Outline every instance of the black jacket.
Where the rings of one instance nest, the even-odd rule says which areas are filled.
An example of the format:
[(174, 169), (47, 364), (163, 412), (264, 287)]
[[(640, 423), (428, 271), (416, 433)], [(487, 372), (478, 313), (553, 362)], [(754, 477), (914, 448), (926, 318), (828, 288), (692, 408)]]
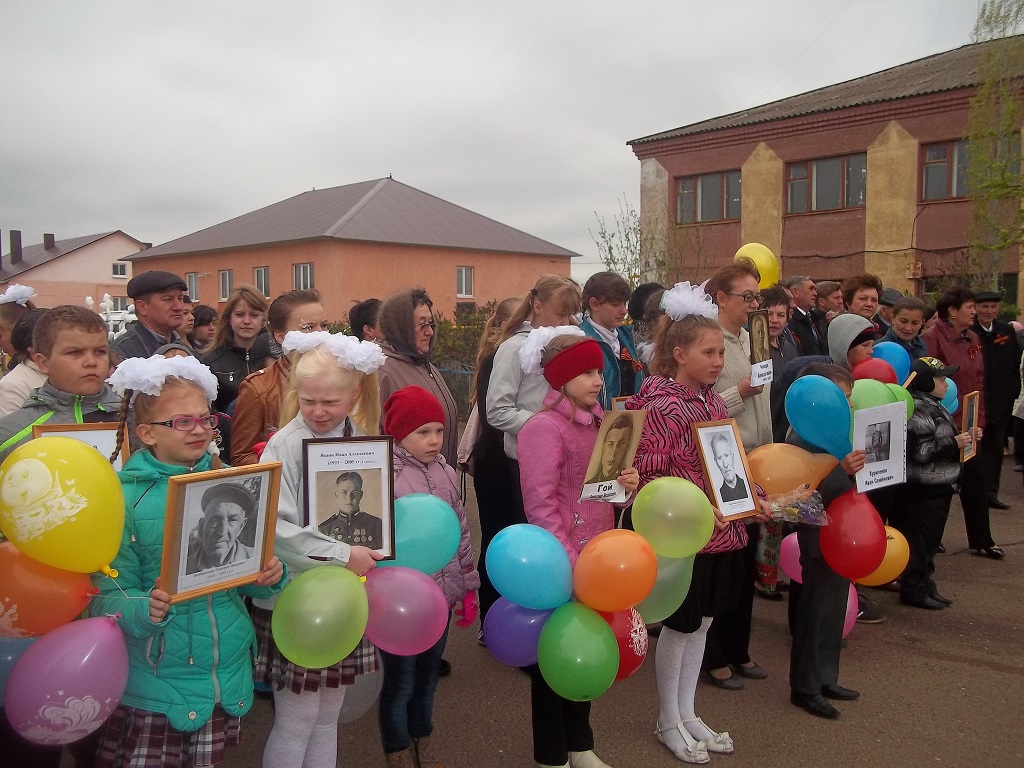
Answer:
[[(954, 419), (934, 396), (915, 392), (913, 416), (908, 423), (907, 466), (907, 482), (933, 486), (951, 486), (958, 481), (960, 474), (960, 449), (955, 440), (959, 430)], [(973, 461), (980, 461), (976, 456)]]
[(222, 346), (199, 354), (200, 360), (211, 369), (218, 381), (218, 393), (214, 405), (216, 411), (227, 412), (228, 406), (237, 398), (239, 386), (244, 378), (262, 367), (264, 357), (258, 357), (249, 350), (232, 346)]
[[(811, 312), (804, 312), (796, 307), (789, 322), (789, 326), (797, 340), (802, 355), (814, 355), (829, 354), (825, 346), (826, 336), (825, 328), (817, 323)], [(815, 339), (815, 331), (818, 335), (818, 340)]]
[(986, 423), (997, 425), (1008, 425), (1012, 414), (1013, 404), (1020, 392), (1021, 386), (1020, 367), (1021, 351), (1015, 330), (1007, 323), (995, 320), (990, 331), (985, 331), (976, 321), (973, 329), (981, 341), (984, 364), (984, 395)]

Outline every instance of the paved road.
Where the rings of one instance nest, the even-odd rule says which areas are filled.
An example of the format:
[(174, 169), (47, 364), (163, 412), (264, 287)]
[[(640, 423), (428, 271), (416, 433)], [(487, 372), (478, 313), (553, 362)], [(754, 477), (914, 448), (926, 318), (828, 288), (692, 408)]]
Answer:
[[(832, 723), (811, 717), (788, 703), (788, 635), (785, 603), (756, 602), (751, 655), (770, 673), (766, 681), (749, 681), (741, 692), (722, 691), (702, 683), (697, 692), (698, 713), (715, 729), (728, 730), (736, 742), (736, 754), (712, 757), (712, 763), (730, 768), (806, 768), (824, 766), (923, 768), (927, 766), (983, 768), (1024, 765), (1024, 498), (1020, 477), (1006, 460), (1003, 498), (1013, 505), (1011, 511), (992, 513), (994, 536), (1007, 550), (1006, 560), (994, 561), (968, 554), (960, 508), (955, 502), (944, 539), (949, 553), (938, 558), (937, 575), (943, 594), (956, 600), (954, 607), (938, 613), (899, 606), (896, 594), (871, 591), (889, 618), (883, 625), (857, 625), (844, 652), (841, 682), (862, 692), (860, 701), (840, 704), (843, 718)], [(448, 768), (532, 766), (527, 676), (497, 663), (476, 642), (476, 630), (452, 628), (446, 655), (455, 668), (452, 676), (440, 682), (435, 711), (435, 738)], [(614, 768), (679, 766), (679, 762), (651, 735), (657, 715), (652, 649), (644, 666), (631, 678), (596, 700), (593, 711), (598, 753)], [(340, 765), (349, 768), (384, 765), (374, 710), (356, 723), (343, 727), (340, 737)], [(227, 767), (257, 767), (272, 717), (269, 703), (261, 702), (243, 722), (243, 745), (231, 751)], [(469, 517), (475, 520), (476, 510), (472, 502)]]

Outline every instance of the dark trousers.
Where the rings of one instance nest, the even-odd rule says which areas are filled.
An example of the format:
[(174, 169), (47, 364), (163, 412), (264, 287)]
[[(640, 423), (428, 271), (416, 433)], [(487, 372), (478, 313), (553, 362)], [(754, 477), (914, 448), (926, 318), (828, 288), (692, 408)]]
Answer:
[(798, 532), (803, 583), (792, 619), (792, 633), (790, 668), (790, 685), (793, 692), (808, 695), (820, 695), (822, 686), (838, 683), (840, 653), (850, 582), (830, 568), (821, 553), (819, 540), (820, 528), (815, 526), (799, 525)]
[(901, 485), (894, 485), (867, 491), (867, 495), (869, 500), (875, 508), (884, 524), (888, 524), (888, 521), (893, 512)]
[(730, 665), (742, 665), (750, 662), (749, 650), (756, 569), (755, 558), (758, 546), (758, 524), (747, 525), (748, 543), (741, 552), (743, 572), (740, 583), (740, 589), (735, 608), (716, 617), (708, 631), (702, 668), (706, 670), (720, 669)]
[[(481, 542), (478, 566), (481, 582), (479, 593), (480, 621), (484, 619), (488, 610), (500, 596), (489, 580), (486, 567), (486, 555), (489, 544), (500, 531), (513, 524), (525, 522), (518, 476), (518, 463), (500, 458), (497, 462), (484, 464), (478, 462), (474, 469), (474, 489), (478, 504), (481, 535)], [(514, 479), (511, 473), (513, 467), (516, 472)], [(515, 500), (518, 496), (519, 500), (518, 506)]]
[(566, 700), (553, 691), (543, 678), (538, 665), (531, 665), (524, 668), (531, 677), (531, 702), (534, 760), (543, 765), (562, 765), (569, 761), (569, 752), (583, 752), (594, 749), (594, 737), (590, 722), (591, 701), (579, 702)]
[(914, 483), (901, 486), (902, 491), (900, 501), (890, 521), (891, 525), (902, 533), (907, 540), (910, 554), (908, 564), (900, 578), (902, 600), (917, 603), (937, 592), (933, 576), (935, 568), (934, 560), (950, 508), (953, 492), (950, 486), (928, 486)]
[(963, 510), (969, 549), (978, 549), (994, 546), (990, 528), (989, 510), (985, 485), (985, 479), (982, 461), (978, 455), (962, 465), (961, 470), (959, 496)]
[(1003, 454), (1006, 438), (1006, 425), (987, 423), (984, 429), (984, 436), (980, 446), (980, 458), (983, 463), (987, 499), (996, 499), (998, 495), (1003, 459)]

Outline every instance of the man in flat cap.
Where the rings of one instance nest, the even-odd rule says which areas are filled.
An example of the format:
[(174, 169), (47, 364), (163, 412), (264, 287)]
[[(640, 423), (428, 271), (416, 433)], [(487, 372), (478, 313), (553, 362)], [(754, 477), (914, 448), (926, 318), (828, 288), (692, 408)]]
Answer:
[(1007, 323), (996, 319), (1003, 295), (994, 291), (979, 291), (975, 298), (976, 316), (973, 329), (981, 341), (984, 366), (984, 411), (985, 415), (984, 438), (979, 445), (985, 478), (986, 492), (989, 507), (1004, 510), (1010, 507), (998, 497), (1005, 439), (1012, 422), (1013, 405), (1021, 389), (1020, 366), (1021, 351), (1014, 328)]
[(177, 332), (184, 322), (185, 308), (182, 298), (187, 289), (185, 281), (178, 275), (166, 271), (151, 270), (135, 276), (128, 282), (127, 289), (128, 296), (133, 299), (138, 320), (122, 335), (116, 338), (110, 346), (118, 360), (132, 357), (150, 357), (163, 345), (182, 341)]
[(879, 337), (887, 333), (893, 322), (893, 305), (904, 295), (899, 291), (891, 287), (887, 287), (882, 290), (879, 296), (879, 302), (878, 309), (875, 315), (872, 319), (875, 324)]
[(204, 515), (190, 534), (187, 557), (186, 574), (192, 574), (223, 565), (245, 561), (254, 557), (253, 547), (248, 546), (238, 538), (249, 520), (256, 512), (256, 499), (244, 486), (234, 483), (223, 483), (209, 487), (204, 493), (200, 503)]

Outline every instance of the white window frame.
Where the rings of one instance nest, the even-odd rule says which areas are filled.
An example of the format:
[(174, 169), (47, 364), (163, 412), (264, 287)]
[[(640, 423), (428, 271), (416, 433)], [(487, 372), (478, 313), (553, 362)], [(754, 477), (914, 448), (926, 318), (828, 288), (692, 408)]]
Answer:
[(127, 263), (123, 262), (114, 262), (112, 265), (112, 277), (114, 278), (127, 279)]
[(471, 266), (456, 266), (456, 296), (459, 298), (472, 298), (474, 295), (474, 268)]
[(185, 276), (187, 287), (187, 293), (193, 303), (198, 302), (199, 300), (199, 273), (195, 272), (188, 272)]
[(298, 263), (293, 265), (293, 279), (294, 289), (299, 290), (311, 290), (315, 287), (314, 283), (315, 279), (314, 266), (314, 262), (308, 262), (304, 263)]
[(220, 270), (218, 274), (219, 289), (220, 295), (218, 300), (222, 302), (227, 301), (233, 288), (233, 270)]
[(119, 312), (127, 310), (130, 299), (126, 296), (113, 296), (111, 299), (111, 311)]
[(269, 284), (270, 278), (270, 266), (260, 266), (253, 269), (253, 284), (262, 294), (266, 298), (270, 299), (270, 288)]

